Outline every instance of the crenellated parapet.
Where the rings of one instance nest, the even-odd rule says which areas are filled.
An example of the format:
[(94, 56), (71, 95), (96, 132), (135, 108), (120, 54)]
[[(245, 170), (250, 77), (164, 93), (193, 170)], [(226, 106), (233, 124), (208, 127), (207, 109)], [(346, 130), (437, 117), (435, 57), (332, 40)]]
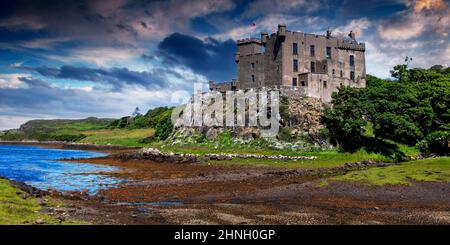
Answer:
[(237, 44), (238, 46), (240, 45), (253, 44), (257, 44), (262, 45), (262, 43), (260, 39), (256, 38), (247, 38), (243, 39), (237, 40)]
[(338, 45), (337, 45), (339, 49), (352, 50), (360, 51), (364, 52), (365, 50), (365, 43), (358, 43), (357, 41), (351, 40), (338, 40)]

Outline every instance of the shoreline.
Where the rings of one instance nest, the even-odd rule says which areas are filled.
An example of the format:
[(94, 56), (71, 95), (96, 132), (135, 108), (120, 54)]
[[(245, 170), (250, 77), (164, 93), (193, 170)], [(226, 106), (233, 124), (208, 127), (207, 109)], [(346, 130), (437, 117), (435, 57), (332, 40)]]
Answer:
[(132, 152), (142, 149), (141, 147), (129, 147), (113, 145), (100, 145), (89, 143), (62, 142), (58, 141), (0, 141), (0, 145), (14, 145), (35, 146), (39, 146), (47, 148), (63, 149), (72, 150), (82, 150), (98, 152), (109, 154)]
[[(80, 193), (60, 193), (50, 192), (49, 196), (56, 198), (70, 206), (70, 218), (79, 219), (95, 224), (450, 224), (450, 207), (450, 183), (416, 182), (411, 186), (369, 186), (352, 182), (332, 181), (326, 186), (319, 186), (321, 180), (327, 179), (328, 174), (333, 175), (335, 170), (290, 169), (281, 167), (238, 166), (234, 165), (211, 165), (204, 163), (190, 163), (158, 162), (145, 159), (123, 158), (120, 153), (134, 152), (142, 148), (134, 148), (111, 146), (101, 146), (90, 144), (75, 144), (60, 142), (2, 142), (0, 144), (33, 145), (63, 149), (74, 149), (99, 151), (109, 154), (103, 157), (80, 159), (63, 159), (69, 162), (83, 162), (120, 167), (117, 171), (106, 174), (128, 180), (118, 187), (101, 189), (96, 195), (87, 197)], [(383, 167), (382, 163), (364, 163), (368, 166), (355, 164), (348, 166), (343, 172), (356, 170), (360, 167)]]

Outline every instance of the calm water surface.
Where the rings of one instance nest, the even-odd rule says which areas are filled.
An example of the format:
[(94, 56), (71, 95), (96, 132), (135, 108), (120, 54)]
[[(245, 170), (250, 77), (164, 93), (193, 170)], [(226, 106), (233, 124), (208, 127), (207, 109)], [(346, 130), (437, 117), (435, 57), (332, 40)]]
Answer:
[(7, 145), (0, 145), (0, 176), (13, 180), (20, 181), (44, 190), (53, 189), (60, 191), (85, 191), (91, 194), (95, 194), (101, 188), (112, 187), (116, 186), (123, 180), (98, 173), (100, 172), (107, 172), (116, 170), (118, 168), (101, 165), (85, 163), (80, 163), (57, 161), (57, 159), (68, 158), (88, 158), (104, 156), (105, 154), (101, 153), (77, 150), (68, 150), (44, 148), (33, 146)]

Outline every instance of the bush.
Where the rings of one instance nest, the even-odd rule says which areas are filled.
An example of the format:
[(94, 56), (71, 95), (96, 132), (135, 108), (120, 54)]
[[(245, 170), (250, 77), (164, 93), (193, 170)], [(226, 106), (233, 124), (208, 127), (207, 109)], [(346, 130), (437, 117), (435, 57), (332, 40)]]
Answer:
[(426, 138), (426, 140), (428, 148), (428, 152), (446, 155), (450, 153), (449, 145), (450, 143), (450, 132), (446, 131), (437, 131), (430, 133)]
[(429, 152), (429, 146), (427, 140), (423, 139), (416, 143), (416, 147), (420, 152), (427, 153)]
[(294, 138), (291, 134), (291, 130), (288, 128), (281, 128), (277, 136), (278, 139), (284, 141), (290, 142), (294, 140)]
[(161, 140), (164, 140), (168, 138), (172, 132), (173, 130), (173, 125), (171, 121), (171, 114), (166, 113), (167, 115), (159, 120), (156, 124), (155, 129), (155, 137), (156, 137)]
[(75, 142), (82, 139), (86, 137), (85, 135), (81, 134), (61, 134), (59, 135), (54, 135), (49, 137), (49, 140), (61, 141), (70, 142)]

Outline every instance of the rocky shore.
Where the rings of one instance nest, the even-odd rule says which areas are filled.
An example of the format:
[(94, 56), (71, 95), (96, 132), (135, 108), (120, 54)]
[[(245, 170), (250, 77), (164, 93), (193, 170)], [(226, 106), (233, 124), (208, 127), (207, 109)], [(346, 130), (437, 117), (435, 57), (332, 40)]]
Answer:
[(316, 156), (296, 156), (274, 155), (250, 154), (229, 154), (225, 153), (217, 154), (213, 154), (213, 153), (201, 155), (199, 154), (185, 153), (163, 152), (157, 149), (153, 148), (143, 148), (141, 152), (135, 154), (142, 154), (141, 159), (154, 160), (152, 161), (164, 162), (189, 163), (200, 161), (215, 160), (231, 160), (236, 158), (243, 159), (253, 158), (258, 159), (264, 159), (287, 160), (313, 160), (317, 158)]

